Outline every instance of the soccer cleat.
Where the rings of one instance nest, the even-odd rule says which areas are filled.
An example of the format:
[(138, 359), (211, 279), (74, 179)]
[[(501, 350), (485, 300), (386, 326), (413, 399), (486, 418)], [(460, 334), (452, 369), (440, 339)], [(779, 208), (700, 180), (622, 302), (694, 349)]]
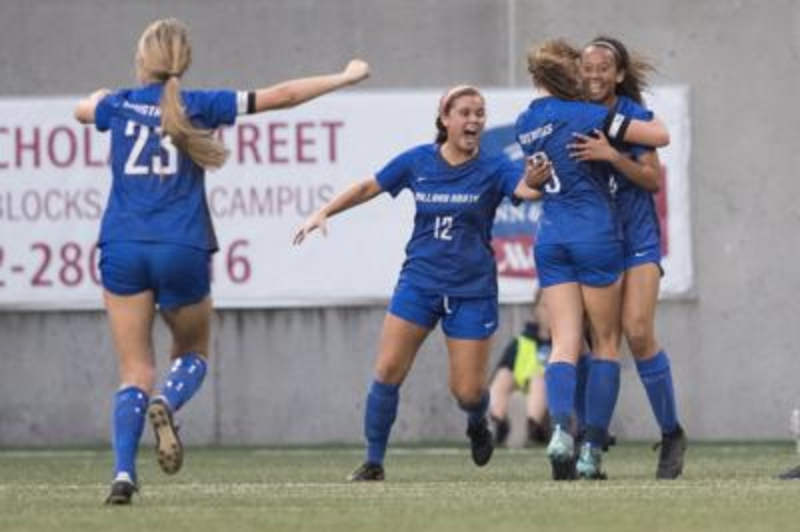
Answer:
[[(610, 448), (617, 445), (617, 439), (615, 435), (608, 433), (602, 447), (602, 452), (609, 452)], [(585, 440), (586, 436), (586, 427), (579, 429), (577, 434), (575, 437), (575, 447), (579, 449), (581, 448)]]
[(370, 481), (381, 481), (385, 480), (385, 473), (382, 465), (369, 462), (365, 462), (352, 473), (348, 476), (348, 480), (353, 482)]
[(782, 480), (800, 480), (800, 465), (790, 469), (778, 475), (778, 478)]
[(176, 474), (180, 470), (183, 460), (183, 449), (170, 407), (164, 398), (159, 396), (152, 399), (148, 409), (148, 416), (154, 432), (156, 441), (156, 452), (159, 465), (163, 472), (170, 475)]
[(552, 474), (552, 478), (557, 481), (566, 480), (575, 480), (576, 476), (574, 449), (574, 441), (572, 436), (567, 432), (562, 429), (560, 425), (555, 425), (550, 441), (547, 447), (547, 454), (551, 464)]
[(548, 422), (541, 424), (531, 418), (527, 418), (527, 435), (526, 446), (535, 446), (548, 444), (552, 435), (552, 431)]
[(508, 418), (499, 418), (492, 415), (491, 420), (495, 437), (495, 445), (500, 446), (505, 445), (510, 432), (510, 423)]
[(584, 443), (581, 448), (579, 456), (576, 465), (576, 471), (579, 477), (588, 480), (607, 480), (607, 476), (602, 467), (602, 448), (593, 447), (588, 443)]
[(687, 447), (687, 437), (682, 427), (679, 424), (675, 431), (670, 434), (662, 436), (662, 441), (653, 448), (656, 449), (660, 447), (659, 461), (656, 474), (656, 478), (660, 480), (669, 480), (678, 478), (683, 473), (684, 457)]
[(470, 440), (472, 459), (477, 466), (481, 467), (487, 464), (490, 460), (494, 450), (494, 436), (489, 428), (486, 418), (482, 418), (478, 424), (468, 427), (466, 434)]
[(131, 479), (129, 475), (123, 473), (117, 476), (117, 478), (112, 482), (109, 494), (105, 501), (105, 504), (110, 505), (127, 505), (131, 504), (133, 494), (139, 490), (136, 485)]

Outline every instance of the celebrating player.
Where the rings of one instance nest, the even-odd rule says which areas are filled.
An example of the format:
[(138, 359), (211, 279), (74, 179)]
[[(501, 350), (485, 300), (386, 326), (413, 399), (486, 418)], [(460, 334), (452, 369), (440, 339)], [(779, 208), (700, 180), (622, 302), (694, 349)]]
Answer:
[(384, 479), (384, 459), (392, 426), (397, 415), (400, 387), (409, 372), (421, 344), (440, 321), (445, 335), (449, 359), (449, 378), (450, 390), (467, 416), (467, 429), (473, 462), (480, 467), (489, 462), (495, 447), (486, 417), (489, 398), (486, 387), (490, 340), (498, 324), (497, 270), (490, 242), (492, 225), (498, 205), (504, 197), (527, 199), (538, 195), (525, 185), (520, 172), (503, 156), (492, 156), (478, 149), (486, 118), (485, 101), (478, 89), (471, 86), (455, 86), (441, 98), (436, 122), (438, 135), (435, 143), (415, 147), (397, 156), (374, 176), (357, 183), (333, 199), (305, 222), (294, 237), (297, 245), (315, 228), (325, 232), (329, 217), (368, 201), (385, 191), (395, 197), (404, 189), (410, 190), (417, 205), (413, 233), (406, 249), (406, 257), (384, 321), (375, 368), (375, 376), (367, 395), (364, 428), (367, 443), (366, 460), (349, 478), (354, 481), (379, 481)]
[[(622, 330), (635, 360), (637, 369), (662, 434), (659, 459), (656, 475), (657, 479), (674, 479), (682, 474), (686, 446), (686, 437), (678, 418), (669, 357), (655, 337), (655, 313), (661, 275), (661, 239), (659, 221), (653, 196), (659, 189), (661, 169), (657, 152), (653, 149), (628, 144), (617, 150), (602, 134), (583, 138), (574, 154), (580, 161), (606, 161), (613, 165), (612, 187), (623, 231), (625, 256), (622, 295)], [(640, 58), (632, 57), (625, 45), (615, 38), (602, 36), (595, 39), (584, 48), (581, 55), (581, 74), (583, 93), (586, 98), (625, 115), (648, 119), (653, 116), (643, 105), (642, 91), (647, 85), (646, 74), (653, 67)]]
[[(534, 85), (543, 96), (534, 100), (517, 120), (517, 137), (529, 161), (547, 160), (551, 165), (550, 177), (543, 186), (544, 198), (534, 252), (540, 283), (550, 316), (553, 346), (545, 378), (551, 423), (553, 433), (547, 450), (555, 481), (575, 478), (574, 440), (570, 430), (576, 383), (576, 363), (583, 347), (584, 315), (588, 320), (592, 334), (594, 356), (587, 386), (587, 436), (577, 464), (577, 474), (590, 479), (606, 478), (601, 463), (601, 451), (608, 438), (608, 427), (618, 395), (619, 384), (620, 297), (623, 251), (620, 230), (608, 184), (608, 170), (601, 165), (580, 162), (570, 157), (569, 150), (577, 134), (590, 135), (601, 130), (614, 139), (658, 146), (668, 143), (668, 133), (659, 121), (643, 122), (608, 111), (605, 107), (580, 101), (577, 72), (578, 51), (562, 40), (552, 40), (531, 48), (528, 54), (528, 66)], [(533, 187), (543, 183), (528, 181)]]
[[(222, 167), (228, 151), (212, 134), (215, 128), (233, 123), (239, 115), (291, 107), (367, 78), (368, 64), (353, 59), (343, 71), (335, 74), (294, 80), (250, 92), (181, 90), (181, 78), (191, 64), (191, 49), (187, 27), (176, 19), (163, 19), (149, 25), (140, 38), (135, 55), (135, 71), (140, 87), (112, 92), (101, 89), (79, 102), (74, 114), (80, 122), (111, 133), (112, 188), (100, 231), (100, 265), (105, 305), (119, 362), (121, 386), (114, 396), (113, 423), (114, 476), (107, 504), (129, 504), (137, 487), (136, 456), (147, 413), (156, 435), (158, 462), (165, 473), (174, 474), (181, 468), (184, 452), (172, 417), (199, 390), (206, 373), (211, 319), (210, 258), (218, 247), (205, 199), (204, 170)], [(152, 329), (157, 309), (172, 332), (171, 367), (156, 395), (151, 397), (156, 379)]]

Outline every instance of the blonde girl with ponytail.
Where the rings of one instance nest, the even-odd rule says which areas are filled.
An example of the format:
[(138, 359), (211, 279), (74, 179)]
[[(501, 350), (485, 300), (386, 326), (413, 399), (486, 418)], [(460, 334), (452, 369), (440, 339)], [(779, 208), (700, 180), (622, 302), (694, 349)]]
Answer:
[[(111, 131), (112, 187), (102, 221), (98, 245), (101, 251), (100, 267), (105, 306), (119, 363), (120, 386), (114, 397), (112, 433), (115, 467), (107, 504), (129, 504), (139, 485), (136, 469), (137, 450), (147, 417), (154, 430), (158, 463), (166, 474), (176, 474), (183, 464), (183, 450), (173, 417), (196, 393), (204, 380), (209, 349), (211, 311), (210, 282), (210, 257), (218, 248), (205, 196), (205, 170), (222, 167), (229, 152), (213, 133), (219, 127), (233, 124), (240, 115), (292, 107), (368, 78), (368, 63), (355, 59), (338, 73), (292, 80), (253, 91), (205, 91), (184, 89), (180, 80), (191, 64), (192, 50), (187, 26), (175, 18), (154, 21), (144, 31), (136, 47), (135, 68), (140, 87), (115, 91), (100, 89), (79, 102), (74, 112), (78, 122), (92, 124), (101, 132)], [(171, 367), (161, 386), (155, 387), (155, 359), (152, 328), (158, 310), (172, 333)]]

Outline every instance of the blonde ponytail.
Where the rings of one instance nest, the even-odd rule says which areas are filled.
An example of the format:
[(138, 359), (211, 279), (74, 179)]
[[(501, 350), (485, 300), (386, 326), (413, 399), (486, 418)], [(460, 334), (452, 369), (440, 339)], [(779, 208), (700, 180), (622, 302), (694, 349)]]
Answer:
[(179, 79), (175, 76), (170, 76), (165, 83), (161, 101), (161, 124), (164, 133), (170, 137), (174, 145), (181, 151), (185, 153), (197, 164), (206, 169), (220, 168), (225, 162), (228, 156), (228, 150), (221, 141), (214, 137), (212, 130), (196, 128), (188, 119), (185, 113), (181, 96)]
[(227, 159), (228, 151), (222, 142), (215, 137), (213, 131), (197, 127), (187, 118), (180, 91), (180, 77), (189, 68), (191, 61), (191, 46), (189, 40), (187, 27), (177, 19), (170, 18), (156, 21), (148, 26), (140, 39), (137, 55), (137, 65), (151, 78), (165, 82), (160, 104), (161, 110), (161, 126), (164, 134), (169, 136), (175, 146), (189, 157), (197, 164), (205, 169), (221, 167)]

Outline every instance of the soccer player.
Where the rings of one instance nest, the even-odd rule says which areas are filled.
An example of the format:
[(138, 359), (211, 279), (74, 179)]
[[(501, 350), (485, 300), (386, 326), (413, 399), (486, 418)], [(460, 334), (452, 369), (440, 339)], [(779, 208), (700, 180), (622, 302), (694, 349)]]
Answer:
[[(662, 435), (656, 479), (675, 479), (682, 473), (687, 442), (685, 433), (679, 422), (669, 357), (656, 339), (654, 323), (661, 274), (661, 242), (659, 221), (653, 196), (660, 188), (661, 168), (657, 152), (651, 148), (627, 144), (616, 149), (602, 134), (584, 137), (575, 153), (580, 161), (604, 161), (613, 165), (612, 188), (623, 231), (625, 256), (622, 295), (622, 329), (635, 361), (638, 372)], [(644, 106), (642, 92), (647, 86), (646, 74), (654, 68), (642, 59), (631, 55), (621, 41), (601, 35), (582, 50), (580, 75), (585, 98), (627, 116), (649, 119), (653, 116)]]
[(467, 416), (467, 429), (473, 462), (479, 466), (487, 465), (493, 453), (493, 439), (486, 417), (489, 399), (486, 387), (490, 340), (498, 325), (497, 271), (490, 242), (492, 225), (497, 207), (503, 198), (532, 199), (537, 193), (527, 188), (520, 172), (503, 155), (493, 156), (480, 150), (479, 146), (486, 119), (485, 100), (477, 88), (465, 85), (452, 88), (441, 98), (436, 123), (438, 133), (435, 143), (417, 146), (397, 156), (375, 175), (353, 185), (337, 196), (306, 220), (294, 236), (296, 245), (317, 228), (325, 234), (328, 217), (369, 201), (385, 191), (394, 197), (406, 188), (413, 194), (416, 210), (413, 233), (406, 249), (406, 256), (384, 320), (375, 367), (375, 375), (367, 393), (364, 426), (367, 443), (366, 461), (348, 477), (354, 481), (382, 481), (385, 476), (383, 464), (391, 429), (397, 415), (400, 388), (411, 368), (418, 350), (431, 331), (441, 322), (448, 350), (450, 390)]
[(526, 323), (523, 331), (508, 344), (495, 370), (490, 387), (490, 416), (493, 425), (496, 444), (505, 444), (511, 428), (507, 413), (509, 400), (515, 389), (526, 393), (527, 436), (526, 444), (545, 444), (549, 442), (551, 434), (547, 412), (547, 402), (544, 378), (545, 370), (552, 346), (550, 334), (550, 325), (541, 291), (538, 290), (532, 308), (532, 320)]
[[(604, 479), (601, 452), (608, 439), (608, 427), (619, 392), (620, 299), (623, 252), (620, 230), (608, 185), (608, 171), (603, 165), (584, 163), (569, 157), (569, 150), (577, 133), (589, 135), (601, 129), (614, 140), (634, 141), (646, 145), (660, 146), (669, 143), (669, 134), (659, 121), (644, 122), (611, 112), (602, 106), (579, 101), (577, 62), (580, 52), (562, 40), (551, 40), (529, 49), (528, 67), (534, 85), (540, 95), (517, 120), (517, 137), (529, 162), (550, 161), (550, 176), (543, 187), (543, 206), (534, 251), (539, 280), (550, 315), (553, 346), (545, 377), (550, 419), (553, 432), (547, 451), (554, 480), (574, 479), (576, 474), (591, 479)], [(570, 429), (576, 382), (576, 364), (583, 346), (584, 314), (588, 320), (592, 334), (594, 357), (587, 384), (586, 441), (581, 449), (576, 468), (574, 442)], [(533, 174), (525, 176), (531, 186), (542, 185), (529, 179)]]
[[(112, 187), (99, 235), (100, 263), (105, 306), (119, 363), (121, 385), (114, 398), (113, 423), (114, 476), (107, 504), (129, 504), (137, 488), (136, 455), (147, 415), (154, 429), (159, 466), (166, 474), (174, 474), (182, 467), (183, 451), (172, 416), (199, 390), (206, 374), (211, 319), (210, 260), (218, 246), (204, 195), (204, 170), (222, 166), (228, 151), (212, 134), (214, 128), (233, 123), (239, 115), (295, 106), (325, 93), (359, 82), (368, 76), (368, 64), (354, 59), (341, 73), (295, 80), (250, 92), (181, 90), (181, 78), (191, 64), (191, 49), (187, 27), (176, 19), (163, 19), (149, 25), (140, 38), (135, 55), (135, 71), (140, 87), (116, 91), (100, 90), (79, 102), (74, 114), (80, 122), (111, 133)], [(172, 367), (154, 396), (155, 368), (152, 326), (158, 309), (172, 333)]]

